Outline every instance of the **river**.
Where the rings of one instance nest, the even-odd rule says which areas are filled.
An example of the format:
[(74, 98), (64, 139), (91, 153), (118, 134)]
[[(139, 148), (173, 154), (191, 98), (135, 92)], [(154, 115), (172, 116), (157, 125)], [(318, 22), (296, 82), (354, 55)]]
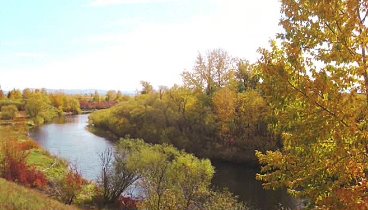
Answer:
[[(78, 115), (76, 116), (69, 116), (63, 119), (59, 119), (53, 123), (44, 125), (34, 129), (30, 133), (32, 138), (36, 140), (40, 145), (52, 154), (67, 160), (75, 165), (80, 169), (82, 176), (89, 180), (94, 180), (98, 177), (100, 170), (100, 164), (99, 155), (108, 148), (113, 148), (113, 143), (102, 137), (97, 136), (88, 131), (86, 127), (88, 122), (88, 115)], [(242, 165), (220, 162), (213, 162), (216, 172), (213, 182), (214, 187), (225, 187), (235, 194), (239, 196), (239, 199), (247, 203), (248, 205), (260, 210), (268, 210), (279, 209), (280, 204), (285, 207), (295, 208), (295, 201), (287, 195), (285, 191), (267, 191), (262, 188), (261, 183), (255, 180), (256, 169), (250, 168)]]

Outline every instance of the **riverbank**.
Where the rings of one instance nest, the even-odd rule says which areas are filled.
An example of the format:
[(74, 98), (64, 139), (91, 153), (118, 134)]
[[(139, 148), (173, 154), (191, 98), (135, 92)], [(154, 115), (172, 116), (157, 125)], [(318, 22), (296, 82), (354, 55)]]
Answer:
[[(66, 206), (57, 201), (47, 197), (58, 198), (54, 192), (54, 183), (58, 180), (62, 180), (69, 172), (69, 167), (67, 162), (50, 154), (39, 146), (34, 140), (29, 137), (29, 129), (27, 120), (19, 120), (0, 125), (0, 158), (3, 165), (0, 175), (8, 180), (1, 180), (2, 191), (0, 189), (0, 198), (3, 202), (0, 201), (0, 207), (6, 207), (5, 209), (53, 209), (79, 209), (71, 205)], [(35, 189), (27, 189), (24, 187), (31, 187)], [(8, 182), (13, 180), (15, 183)]]
[[(91, 133), (90, 128), (86, 128), (88, 120), (88, 115), (70, 116), (65, 123), (49, 124), (42, 126), (30, 134), (39, 140), (38, 143), (52, 153), (59, 155), (63, 158), (67, 158), (71, 161), (78, 159), (81, 166), (81, 173), (91, 178), (99, 172), (95, 162), (99, 160), (98, 156), (99, 152), (103, 152), (107, 146), (115, 144), (117, 139), (102, 138), (100, 134), (104, 133), (106, 138), (106, 133), (102, 132), (97, 136)], [(213, 159), (211, 161), (215, 168), (215, 174), (213, 184), (213, 188), (227, 188), (231, 192), (239, 196), (240, 199), (256, 209), (261, 209), (270, 210), (277, 209), (280, 202), (283, 206), (292, 208), (294, 200), (283, 190), (274, 191), (270, 190), (264, 190), (261, 183), (255, 179), (255, 175), (259, 171), (257, 167), (249, 167), (249, 165), (238, 163), (233, 163), (226, 161), (220, 161)], [(83, 150), (83, 152), (75, 152), (79, 150)]]

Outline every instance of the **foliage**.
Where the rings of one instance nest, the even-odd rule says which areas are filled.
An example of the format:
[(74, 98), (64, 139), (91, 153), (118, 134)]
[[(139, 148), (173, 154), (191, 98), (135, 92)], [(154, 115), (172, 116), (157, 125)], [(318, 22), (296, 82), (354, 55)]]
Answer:
[(16, 106), (18, 110), (24, 110), (24, 102), (21, 100), (16, 100), (4, 99), (0, 99), (0, 108), (4, 106), (14, 105)]
[[(236, 198), (217, 192), (213, 192), (210, 188), (211, 180), (214, 173), (214, 169), (208, 159), (200, 160), (192, 155), (178, 150), (172, 146), (166, 145), (152, 145), (145, 143), (141, 140), (135, 139), (124, 139), (119, 142), (117, 150), (128, 152), (127, 169), (138, 172), (141, 178), (138, 183), (140, 187), (143, 191), (145, 196), (142, 202), (139, 203), (139, 207), (143, 209), (159, 210), (162, 209), (187, 209), (202, 209), (204, 204), (214, 201), (216, 199), (210, 200), (209, 194), (221, 194), (234, 202), (234, 206), (238, 204)], [(218, 205), (223, 202), (224, 207), (219, 209), (226, 209), (228, 201), (217, 199)]]
[(25, 109), (28, 115), (34, 120), (36, 124), (43, 124), (44, 122), (48, 122), (50, 121), (57, 116), (57, 112), (56, 108), (51, 105), (51, 102), (47, 95), (41, 92), (35, 92), (28, 98), (25, 105)]
[(18, 182), (24, 185), (34, 187), (43, 188), (47, 184), (47, 180), (44, 174), (34, 168), (34, 167), (27, 165), (26, 159), (28, 153), (24, 149), (22, 144), (17, 141), (6, 141), (2, 142), (0, 150), (1, 157), (0, 163), (1, 173), (0, 173), (2, 177), (8, 180)]
[(226, 190), (218, 192), (214, 191), (213, 191), (209, 193), (207, 200), (203, 205), (203, 209), (208, 210), (223, 210), (227, 209), (236, 210), (244, 210), (249, 209), (243, 203), (239, 203), (236, 198), (236, 197)]
[(224, 50), (213, 50), (208, 53), (206, 60), (202, 55), (198, 56), (197, 63), (192, 72), (187, 71), (183, 73), (184, 86), (175, 85), (170, 88), (162, 87), (157, 91), (153, 90), (148, 82), (143, 82), (142, 94), (126, 99), (110, 109), (95, 112), (90, 115), (90, 125), (112, 133), (113, 136), (124, 137), (128, 135), (134, 138), (141, 138), (152, 143), (168, 143), (185, 150), (206, 157), (242, 162), (257, 162), (254, 153), (255, 149), (263, 151), (277, 148), (276, 137), (267, 131), (268, 122), (271, 118), (268, 106), (256, 88), (258, 75), (254, 72), (256, 68), (247, 62), (233, 59)]
[(22, 93), (21, 91), (17, 89), (12, 89), (14, 90), (9, 91), (7, 97), (9, 98), (7, 99), (14, 100), (18, 100), (22, 99)]
[(82, 190), (84, 185), (86, 184), (86, 182), (82, 177), (80, 173), (77, 169), (76, 167), (71, 166), (65, 176), (62, 176), (61, 179), (58, 179), (53, 182), (53, 190), (55, 195), (56, 193), (57, 198), (66, 204), (71, 205), (77, 197)]
[(15, 118), (18, 111), (17, 107), (14, 105), (9, 105), (5, 106), (2, 106), (1, 109), (1, 119), (8, 120), (14, 119)]
[(323, 209), (367, 209), (368, 197), (367, 173), (368, 169), (367, 124), (368, 79), (367, 72), (367, 32), (366, 21), (368, 4), (364, 1), (352, 1), (334, 0), (330, 1), (284, 0), (282, 4), (282, 18), (280, 22), (284, 30), (272, 44), (270, 50), (261, 49), (262, 57), (259, 64), (263, 82), (262, 87), (263, 92), (274, 113), (276, 121), (273, 127), (276, 132), (282, 133), (284, 148), (278, 151), (257, 154), (260, 161), (264, 166), (258, 178), (265, 182), (265, 187), (269, 188), (286, 187), (292, 195), (308, 199), (310, 208)]
[(81, 112), (79, 101), (78, 99), (72, 96), (69, 96), (62, 93), (56, 93), (54, 94), (50, 94), (49, 96), (52, 106), (56, 108), (61, 112), (67, 112), (75, 114), (77, 114)]
[(192, 72), (187, 71), (183, 72), (184, 84), (188, 87), (195, 90), (204, 91), (207, 95), (211, 95), (219, 88), (227, 86), (231, 81), (234, 76), (233, 71), (234, 66), (232, 66), (234, 62), (227, 52), (221, 49), (216, 49), (208, 52), (206, 57), (199, 53), (196, 60), (194, 71)]
[(153, 92), (153, 87), (149, 82), (145, 81), (141, 81), (142, 89), (140, 93), (143, 94), (149, 94)]

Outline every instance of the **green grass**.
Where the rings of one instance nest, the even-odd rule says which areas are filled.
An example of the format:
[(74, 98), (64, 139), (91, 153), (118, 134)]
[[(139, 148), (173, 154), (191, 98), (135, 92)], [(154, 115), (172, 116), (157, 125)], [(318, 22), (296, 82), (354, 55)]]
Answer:
[(42, 194), (34, 190), (26, 188), (0, 178), (0, 209), (9, 210), (78, 210), (79, 208), (74, 207), (65, 205), (57, 201), (53, 200)]
[[(8, 182), (3, 179), (0, 179), (0, 210), (10, 210), (15, 209), (24, 210), (31, 209), (29, 210), (38, 209), (78, 209), (65, 206), (62, 205), (55, 200), (53, 200), (40, 192), (34, 190), (28, 189), (14, 183)], [(27, 150), (27, 164), (34, 167), (38, 170), (45, 174), (49, 181), (54, 181), (62, 179), (68, 173), (68, 164), (67, 162), (52, 155), (43, 149), (37, 146), (34, 148)], [(28, 135), (28, 128), (25, 121), (21, 122), (16, 122), (12, 121), (11, 124), (5, 125), (0, 123), (0, 144), (6, 141), (14, 141), (27, 142), (34, 141)], [(78, 204), (83, 205), (91, 202), (95, 188), (94, 184), (89, 184), (84, 187), (82, 193), (79, 194), (75, 200)]]
[(32, 149), (28, 155), (27, 158), (27, 163), (30, 165), (35, 166), (38, 170), (43, 172), (49, 180), (52, 180), (57, 179), (61, 176), (65, 175), (67, 172), (68, 166), (66, 162), (57, 158), (52, 156), (48, 153), (43, 150), (39, 149)]

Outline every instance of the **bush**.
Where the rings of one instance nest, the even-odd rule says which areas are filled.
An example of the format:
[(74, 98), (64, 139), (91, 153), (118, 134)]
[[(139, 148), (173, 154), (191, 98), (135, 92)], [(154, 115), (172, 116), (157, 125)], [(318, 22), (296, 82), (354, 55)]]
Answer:
[(97, 186), (99, 187), (96, 200), (104, 205), (112, 204), (119, 200), (122, 193), (128, 189), (133, 183), (139, 179), (136, 170), (129, 170), (127, 166), (127, 157), (124, 152), (118, 153), (114, 155), (112, 150), (108, 148), (104, 153), (100, 154), (101, 164), (101, 174), (97, 182)]
[(27, 166), (26, 160), (28, 153), (22, 149), (21, 143), (17, 141), (10, 141), (4, 142), (1, 146), (1, 152), (2, 156), (1, 158), (0, 165), (2, 170), (1, 173), (2, 177), (10, 181), (14, 181), (27, 186), (32, 187), (42, 188), (47, 185), (47, 181), (46, 177), (43, 173), (28, 165)]
[(18, 111), (17, 107), (14, 105), (5, 105), (7, 106), (2, 106), (1, 109), (1, 119), (8, 120), (10, 120), (15, 118)]
[(4, 99), (0, 100), (0, 108), (2, 108), (4, 106), (12, 105), (16, 106), (18, 110), (24, 110), (24, 101), (22, 100), (15, 100)]
[(69, 171), (68, 172), (65, 176), (58, 180), (53, 183), (54, 193), (58, 198), (60, 200), (65, 203), (69, 205), (73, 203), (75, 199), (82, 190), (84, 185), (86, 184), (86, 182), (82, 177), (80, 173), (77, 169), (76, 167), (70, 167)]

